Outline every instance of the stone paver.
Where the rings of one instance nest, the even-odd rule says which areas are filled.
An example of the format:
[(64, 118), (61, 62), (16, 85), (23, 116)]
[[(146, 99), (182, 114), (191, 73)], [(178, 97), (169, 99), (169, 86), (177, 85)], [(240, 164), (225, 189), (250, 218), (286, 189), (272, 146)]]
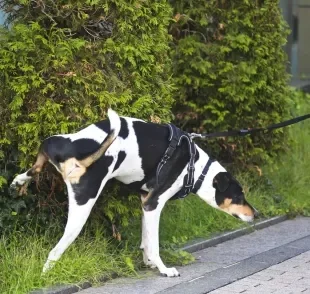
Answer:
[(290, 294), (301, 293), (301, 294), (310, 293), (310, 251), (301, 254), (288, 260), (268, 268), (238, 281), (217, 289), (208, 293), (212, 294), (237, 293), (251, 294), (262, 293)]
[[(148, 275), (138, 279), (129, 278), (115, 279), (98, 288), (91, 288), (81, 291), (82, 294), (114, 294), (141, 293), (146, 294), (167, 293), (207, 293), (206, 289), (210, 288), (210, 291), (218, 288), (218, 293), (222, 294), (223, 286), (236, 280), (240, 279), (233, 289), (229, 293), (239, 293), (243, 290), (247, 290), (251, 289), (252, 293), (258, 293), (258, 288), (262, 281), (268, 282), (268, 279), (282, 272), (272, 266), (269, 270), (270, 275), (274, 270), (273, 275), (269, 276), (265, 274), (257, 275), (253, 275), (250, 286), (248, 280), (242, 279), (245, 277), (262, 270), (272, 265), (292, 257), (309, 250), (310, 239), (301, 239), (310, 235), (310, 218), (295, 218), (278, 224), (220, 244), (216, 246), (199, 251), (194, 254), (197, 259), (196, 263), (183, 267), (176, 267), (181, 274), (181, 278), (164, 278), (159, 276), (157, 271), (148, 271)], [(264, 286), (272, 291), (276, 291), (285, 286), (279, 277), (278, 284), (267, 284)], [(295, 269), (294, 275), (304, 271), (308, 264)], [(239, 289), (244, 287), (246, 281), (247, 289)], [(285, 262), (283, 265), (289, 267)], [(262, 293), (273, 293), (268, 291)], [(284, 254), (281, 250), (285, 250)], [(287, 256), (282, 259), (282, 256)]]

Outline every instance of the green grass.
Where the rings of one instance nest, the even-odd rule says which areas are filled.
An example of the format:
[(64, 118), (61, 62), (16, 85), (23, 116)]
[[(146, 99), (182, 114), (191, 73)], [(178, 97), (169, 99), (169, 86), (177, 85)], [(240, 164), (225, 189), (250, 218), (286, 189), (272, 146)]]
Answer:
[(283, 198), (283, 205), (285, 205), (290, 212), (309, 215), (310, 211), (310, 191), (309, 187), (310, 179), (310, 121), (305, 121), (299, 125), (292, 126), (290, 129), (290, 134), (295, 140), (292, 149), (288, 151), (285, 155), (282, 155), (276, 165), (267, 167), (266, 170), (270, 176), (273, 185), (278, 194)]
[[(136, 275), (136, 270), (141, 268), (142, 261), (141, 254), (138, 249), (140, 241), (140, 219), (136, 219), (126, 228), (121, 232), (125, 240), (120, 242), (110, 241), (104, 230), (99, 224), (97, 228), (86, 229), (69, 248), (64, 254), (54, 268), (48, 274), (41, 276), (41, 270), (49, 252), (61, 237), (61, 232), (56, 229), (48, 229), (44, 236), (34, 233), (20, 233), (16, 230), (8, 236), (4, 236), (0, 241), (0, 293), (26, 293), (33, 289), (46, 287), (51, 285), (69, 283), (74, 284), (89, 280), (96, 282), (103, 276), (111, 276), (113, 272), (123, 276)], [(263, 216), (268, 217), (286, 213), (310, 215), (310, 195), (309, 191), (310, 169), (310, 121), (290, 127), (289, 136), (294, 142), (286, 153), (275, 159), (276, 164), (263, 167), (264, 177), (254, 179), (252, 176), (245, 174), (237, 175), (238, 180), (243, 184), (249, 202), (261, 212)], [(188, 241), (200, 237), (206, 237), (219, 232), (235, 229), (247, 224), (210, 207), (197, 196), (189, 196), (184, 200), (172, 201), (164, 208), (161, 221), (160, 238), (164, 263), (183, 264), (193, 261), (191, 255), (174, 250)], [(294, 115), (304, 114), (310, 111), (309, 101), (303, 99), (301, 110)], [(272, 185), (266, 185), (266, 178), (270, 181)]]
[(137, 260), (137, 252), (128, 251), (127, 249), (118, 250), (110, 244), (102, 231), (97, 230), (94, 236), (90, 238), (88, 233), (84, 232), (69, 248), (53, 269), (45, 275), (41, 276), (42, 267), (48, 255), (49, 250), (57, 243), (57, 234), (51, 229), (43, 236), (39, 236), (34, 233), (26, 235), (15, 232), (9, 237), (2, 237), (0, 241), (0, 293), (27, 293), (32, 289), (46, 287), (52, 285), (73, 283), (85, 281), (90, 279), (95, 283), (103, 276), (109, 277), (114, 273), (124, 276), (136, 274), (132, 260)]
[[(310, 192), (309, 188), (310, 178), (310, 120), (307, 120), (289, 127), (288, 136), (287, 138), (292, 140), (293, 142), (288, 150), (275, 159), (275, 164), (271, 164), (264, 168), (265, 173), (270, 179), (274, 190), (278, 199), (282, 199), (280, 202), (280, 207), (288, 213), (295, 214), (302, 214), (308, 216), (310, 215)], [(310, 113), (310, 95), (299, 94), (295, 92), (292, 100), (295, 106), (291, 116), (298, 116)]]
[[(123, 276), (136, 275), (136, 270), (141, 268), (142, 258), (139, 248), (140, 238), (140, 220), (136, 219), (129, 227), (124, 229), (122, 233), (126, 240), (118, 243), (114, 240), (110, 240), (102, 227), (92, 228), (86, 229), (69, 248), (48, 274), (42, 276), (41, 271), (49, 252), (62, 236), (58, 229), (48, 228), (43, 236), (35, 233), (19, 233), (18, 230), (11, 232), (10, 236), (3, 236), (0, 241), (0, 293), (26, 293), (31, 290), (59, 284), (75, 284), (90, 280), (96, 283), (102, 276), (111, 276), (113, 272)], [(218, 232), (230, 230), (234, 228), (247, 225), (235, 219), (210, 207), (196, 196), (190, 196), (183, 201), (171, 201), (164, 210), (162, 216), (160, 234), (163, 260), (166, 264), (181, 265), (194, 261), (193, 257), (185, 252), (173, 250), (182, 244), (196, 237), (206, 237)], [(261, 195), (258, 190), (254, 190), (249, 197), (255, 205)]]

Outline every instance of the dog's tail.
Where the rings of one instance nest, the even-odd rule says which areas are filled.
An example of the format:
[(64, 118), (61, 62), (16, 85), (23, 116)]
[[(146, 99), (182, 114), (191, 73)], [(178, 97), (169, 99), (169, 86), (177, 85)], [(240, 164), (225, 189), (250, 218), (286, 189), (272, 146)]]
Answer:
[(116, 112), (109, 108), (108, 112), (108, 116), (110, 123), (110, 132), (100, 145), (98, 150), (93, 153), (86, 158), (78, 161), (83, 167), (88, 167), (100, 158), (106, 151), (114, 141), (117, 137), (120, 131), (121, 127), (121, 122), (120, 118)]

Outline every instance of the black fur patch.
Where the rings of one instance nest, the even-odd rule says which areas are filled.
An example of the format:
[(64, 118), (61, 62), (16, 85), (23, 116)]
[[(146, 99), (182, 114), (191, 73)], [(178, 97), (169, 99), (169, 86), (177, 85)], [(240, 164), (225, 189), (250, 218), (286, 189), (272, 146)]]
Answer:
[(97, 151), (100, 145), (97, 141), (90, 139), (79, 139), (74, 141), (73, 140), (72, 144), (75, 151), (75, 158), (79, 160), (83, 159)]
[[(125, 118), (120, 117), (121, 124), (121, 128), (119, 134), (120, 137), (124, 139), (126, 139), (127, 138), (129, 134), (129, 130), (127, 122)], [(108, 133), (110, 132), (110, 121), (108, 120), (105, 120), (95, 123), (96, 126), (105, 132)]]
[(107, 133), (111, 132), (110, 131), (110, 121), (108, 120), (103, 120), (94, 124), (95, 125), (102, 130)]
[(124, 139), (126, 139), (128, 137), (129, 133), (128, 125), (126, 120), (125, 119), (121, 117), (120, 119), (121, 121), (121, 128), (119, 134), (120, 137)]
[(109, 166), (113, 163), (113, 156), (103, 156), (89, 167), (87, 168), (87, 172), (81, 177), (78, 184), (72, 184), (73, 192), (74, 190), (76, 200), (78, 205), (83, 205), (87, 203), (91, 199), (96, 197), (102, 181), (105, 177), (107, 175)]
[(156, 170), (157, 166), (169, 144), (168, 140), (169, 132), (168, 127), (162, 125), (150, 123), (146, 123), (138, 121), (134, 121), (133, 126), (137, 139), (139, 151), (139, 155), (142, 160), (142, 168), (146, 176), (146, 182), (155, 175)]
[(76, 151), (70, 139), (59, 136), (53, 136), (44, 140), (42, 144), (42, 148), (44, 151), (48, 156), (53, 163), (59, 168), (59, 163), (65, 161), (69, 158), (73, 157), (76, 155)]
[(122, 151), (121, 150), (118, 154), (118, 156), (117, 161), (114, 167), (113, 172), (119, 168), (119, 167), (126, 157), (126, 152)]
[(71, 139), (58, 136), (53, 136), (46, 139), (42, 144), (43, 150), (54, 164), (59, 167), (59, 163), (64, 162), (68, 159), (73, 157), (79, 160), (83, 159), (89, 155), (93, 153), (98, 149), (99, 145), (95, 140), (89, 139), (79, 139), (72, 142)]
[(242, 188), (241, 184), (228, 172), (220, 172), (214, 177), (213, 182), (213, 187), (214, 187), (216, 191), (215, 198), (218, 205), (220, 205), (224, 203), (225, 199), (231, 199), (233, 204), (244, 204), (245, 200), (245, 197)]

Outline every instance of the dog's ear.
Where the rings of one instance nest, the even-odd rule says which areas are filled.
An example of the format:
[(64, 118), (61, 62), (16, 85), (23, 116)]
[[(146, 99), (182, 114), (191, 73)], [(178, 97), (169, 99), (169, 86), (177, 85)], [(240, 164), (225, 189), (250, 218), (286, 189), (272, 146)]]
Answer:
[(230, 184), (231, 178), (228, 172), (220, 172), (214, 177), (213, 182), (213, 187), (221, 192), (223, 192), (227, 190)]

